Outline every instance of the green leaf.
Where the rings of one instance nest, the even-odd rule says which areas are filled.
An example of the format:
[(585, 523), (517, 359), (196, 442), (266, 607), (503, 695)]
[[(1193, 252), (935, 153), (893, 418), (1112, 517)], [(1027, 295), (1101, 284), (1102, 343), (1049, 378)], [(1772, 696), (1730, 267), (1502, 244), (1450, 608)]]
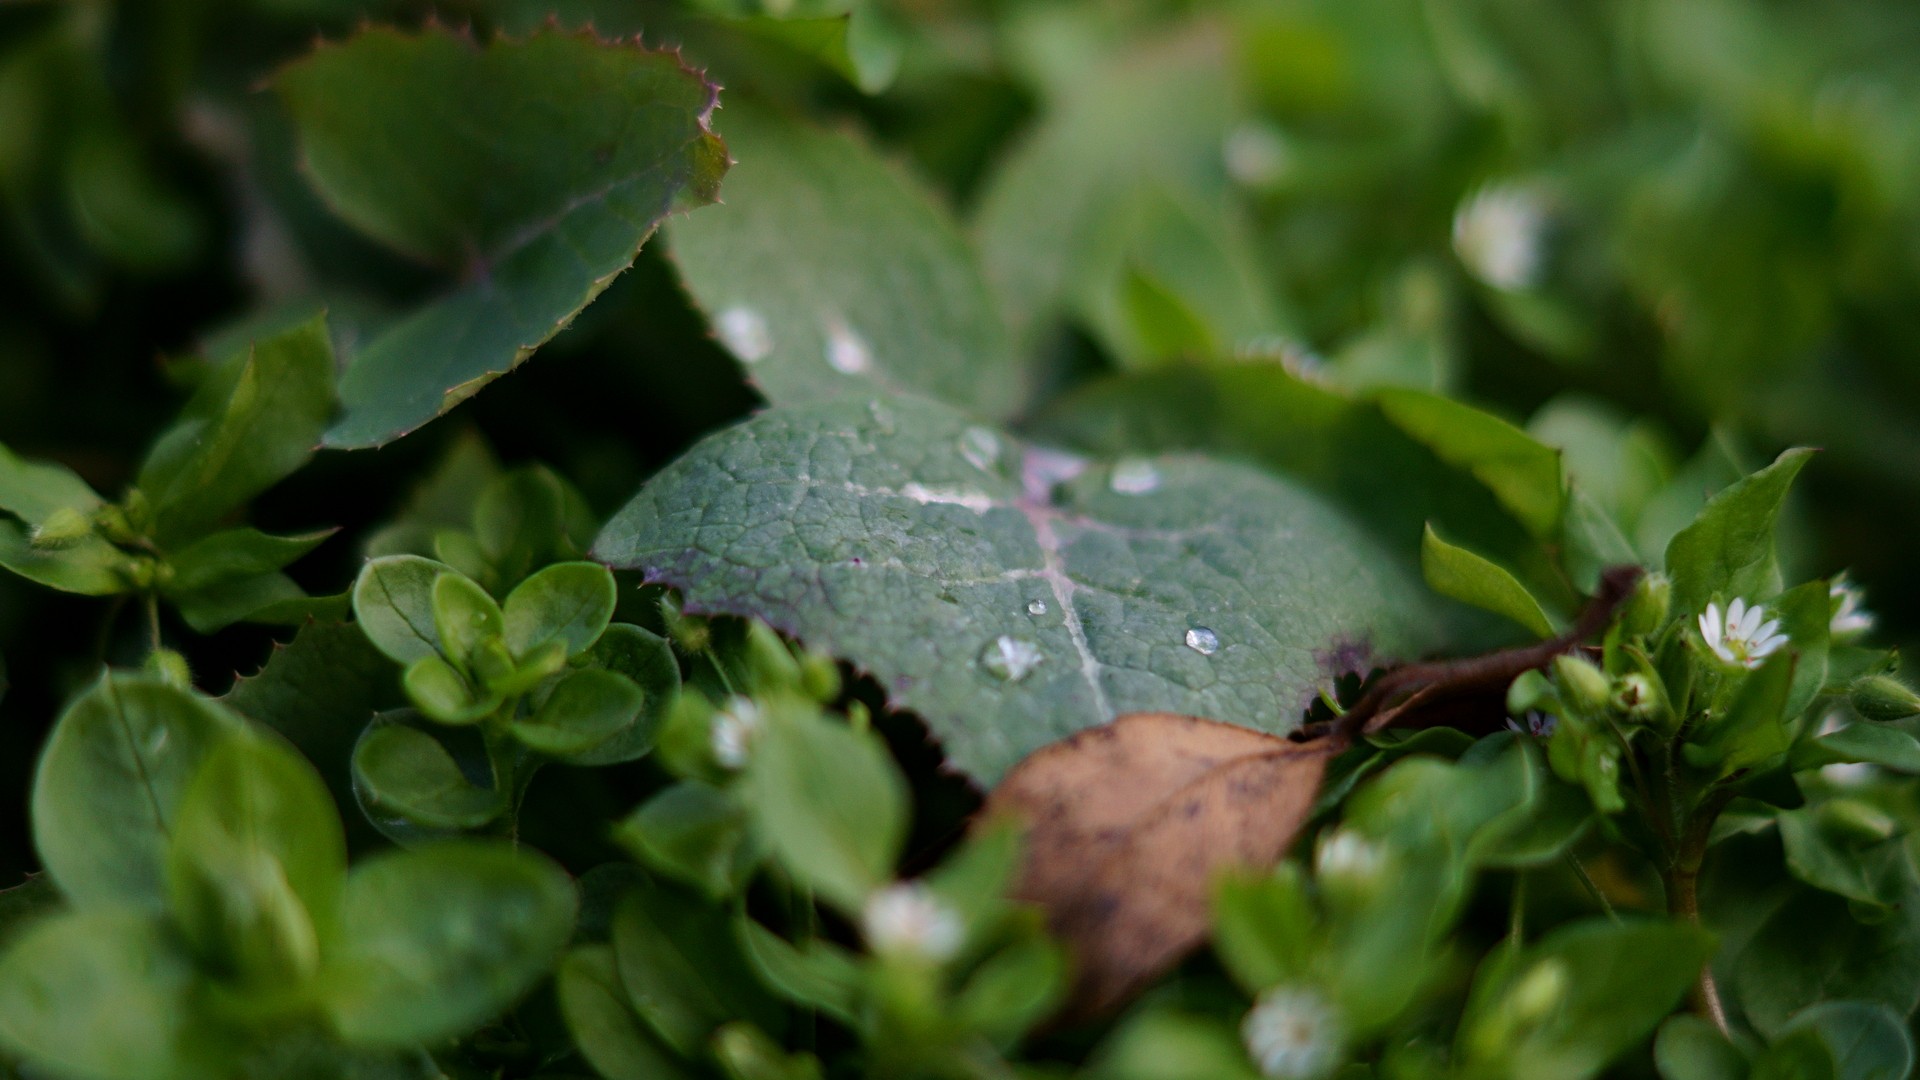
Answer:
[(1900, 1016), (1909, 1016), (1920, 1003), (1920, 924), (1908, 916), (1920, 902), (1920, 890), (1909, 876), (1894, 916), (1867, 924), (1854, 919), (1848, 900), (1803, 886), (1766, 915), (1739, 956), (1731, 958), (1731, 977), (1724, 980), (1754, 1029), (1766, 1038), (1782, 1032), (1796, 1013), (1817, 1002), (1844, 999), (1883, 1003)]
[(198, 590), (174, 595), (170, 598), (183, 620), (198, 633), (209, 634), (239, 621), (273, 622), (280, 621), (304, 621), (305, 615), (287, 613), (304, 606), (326, 606), (327, 598), (310, 598), (286, 574), (271, 572), (212, 585)]
[(1609, 1063), (1653, 1032), (1694, 982), (1712, 952), (1712, 938), (1697, 927), (1672, 922), (1587, 920), (1557, 928), (1498, 973), (1503, 977), (1492, 983), (1476, 982), (1460, 1030), (1460, 1050), (1470, 1060), (1501, 1064), (1508, 1075), (1573, 1079), (1596, 1075)]
[(1491, 489), (1500, 503), (1537, 537), (1548, 540), (1558, 535), (1564, 503), (1560, 453), (1512, 424), (1460, 402), (1436, 394), (1408, 389), (1381, 390), (1376, 397), (1385, 414), (1406, 432), (1430, 447), (1440, 458), (1471, 472)]
[(1903, 1080), (1910, 1075), (1914, 1062), (1914, 1047), (1904, 1019), (1884, 1005), (1864, 1002), (1830, 1001), (1813, 1005), (1799, 1013), (1787, 1025), (1786, 1032), (1810, 1030), (1818, 1033), (1833, 1055), (1838, 1080)]
[(133, 582), (126, 572), (133, 564), (134, 559), (98, 535), (88, 534), (71, 543), (53, 548), (33, 544), (30, 530), (15, 521), (0, 518), (0, 565), (25, 578), (58, 590), (86, 595), (104, 596), (133, 591)]
[[(459, 287), (378, 335), (356, 353), (339, 387), (347, 413), (325, 436), (332, 447), (381, 445), (433, 419), (512, 367), (561, 330), (627, 266), (655, 227), (680, 198), (713, 200), (727, 152), (706, 126), (718, 92), (671, 53), (557, 31), (482, 43), (437, 27), (416, 35), (375, 28), (313, 54), (283, 71), (276, 82), (296, 125), (309, 177), (332, 206), (362, 231), (411, 256), (462, 274)], [(487, 118), (484, 124), (448, 124), (450, 114)]]
[(501, 705), (502, 697), (497, 693), (483, 693), (470, 686), (465, 676), (439, 655), (431, 655), (417, 660), (408, 666), (403, 675), (402, 684), (409, 698), (422, 713), (440, 723), (456, 725), (473, 724), (488, 716)]
[(790, 404), (902, 391), (948, 402), (982, 415), (1003, 418), (1023, 406), (1031, 389), (969, 246), (945, 210), (901, 170), (849, 135), (824, 132), (800, 119), (730, 104), (720, 123), (738, 163), (728, 175), (725, 205), (668, 225), (669, 238), (683, 279), (719, 338), (771, 403)]
[(603, 566), (585, 562), (567, 562), (546, 567), (519, 584), (507, 598), (504, 607), (505, 640), (515, 659), (523, 659), (550, 642), (562, 642), (569, 658), (577, 656), (592, 646), (609, 625), (618, 597), (612, 574)]
[(214, 533), (197, 541), (166, 559), (173, 570), (173, 577), (166, 583), (162, 593), (170, 597), (239, 579), (271, 573), (291, 564), (332, 536), (335, 530), (325, 530), (297, 536), (273, 536), (252, 528), (237, 528)]
[(565, 675), (531, 717), (512, 721), (511, 731), (524, 745), (543, 754), (568, 759), (593, 750), (637, 723), (646, 695), (627, 677), (605, 669), (587, 669)]
[(1723, 716), (1704, 724), (1698, 739), (1682, 747), (1683, 755), (1690, 764), (1709, 771), (1717, 778), (1760, 764), (1790, 748), (1792, 735), (1784, 712), (1795, 666), (1794, 657), (1785, 651), (1774, 654), (1758, 669), (1745, 676)]
[(218, 1075), (216, 1063), (197, 1054), (191, 1005), (195, 979), (193, 963), (169, 928), (155, 917), (121, 908), (58, 914), (33, 924), (0, 957), (0, 1048), (61, 1075), (101, 1080), (188, 1080), (192, 1077)]
[(1094, 1074), (1104, 1080), (1256, 1080), (1262, 1075), (1248, 1063), (1245, 1046), (1225, 1017), (1180, 1013), (1164, 1008), (1139, 1011), (1109, 1037), (1098, 1050)]
[(1745, 1056), (1708, 1020), (1689, 1014), (1680, 1014), (1671, 1018), (1661, 1026), (1654, 1047), (1654, 1057), (1662, 1080), (1748, 1080), (1748, 1066)]
[(296, 471), (312, 456), (333, 410), (334, 360), (323, 315), (256, 344), (245, 357), (237, 357), (200, 386), (177, 422), (160, 437), (143, 464), (135, 483), (150, 501), (154, 516), (153, 536), (163, 545), (196, 538), (234, 509)]
[(1677, 612), (1699, 612), (1715, 597), (1758, 599), (1779, 593), (1782, 585), (1774, 534), (1779, 514), (1795, 477), (1811, 458), (1812, 450), (1798, 449), (1784, 452), (1773, 464), (1727, 487), (1712, 498), (1689, 525), (1673, 537), (1666, 549), (1665, 566), (1674, 583), (1673, 604)]
[(645, 699), (637, 721), (602, 744), (570, 758), (575, 765), (606, 765), (631, 760), (651, 750), (656, 737), (681, 689), (680, 666), (667, 639), (634, 625), (618, 623), (609, 626), (586, 655), (589, 663), (624, 676), (642, 689)]
[(1795, 660), (1793, 677), (1783, 712), (1790, 719), (1799, 717), (1822, 691), (1828, 682), (1830, 644), (1830, 623), (1832, 611), (1829, 581), (1815, 580), (1786, 591), (1768, 602), (1768, 618), (1779, 618), (1781, 633), (1788, 635)]
[(1438, 593), (1512, 619), (1540, 638), (1555, 636), (1556, 626), (1529, 591), (1504, 567), (1473, 552), (1440, 539), (1429, 524), (1422, 544), (1422, 567), (1427, 584)]
[(100, 507), (105, 502), (88, 484), (72, 471), (56, 463), (25, 460), (0, 444), (0, 510), (17, 516), (30, 526), (37, 526), (58, 510), (89, 512)]
[(578, 900), (570, 877), (546, 857), (495, 842), (456, 840), (403, 851), (384, 851), (357, 864), (349, 875), (341, 907), (341, 948), (327, 959), (323, 1004), (343, 1039), (360, 1046), (400, 1046), (451, 1038), (497, 1015), (531, 989), (558, 956), (572, 930)]
[(578, 559), (590, 542), (599, 522), (576, 489), (564, 479), (542, 465), (511, 470), (481, 486), (471, 512), (474, 538), (496, 576), (487, 581), (502, 593), (532, 572), (556, 561)]
[(230, 740), (213, 751), (187, 788), (173, 826), (167, 868), (171, 913), (197, 954), (215, 969), (244, 983), (275, 987), (297, 982), (313, 972), (322, 943), (333, 938), (340, 891), (346, 875), (346, 846), (338, 814), (322, 781), (307, 762), (271, 736)]
[(612, 926), (612, 943), (620, 981), (634, 1010), (670, 1045), (686, 1056), (699, 1056), (715, 1028), (731, 1020), (746, 1019), (766, 1028), (777, 1028), (781, 1017), (776, 1005), (759, 986), (734, 937), (730, 916), (724, 909), (710, 906), (690, 895), (664, 886), (643, 886), (630, 890), (618, 906)]
[(404, 665), (440, 653), (440, 644), (433, 611), (433, 587), (440, 575), (454, 572), (443, 564), (417, 556), (397, 555), (371, 559), (359, 572), (352, 593), (356, 621), (369, 640), (386, 656)]
[(1885, 909), (1898, 902), (1915, 874), (1903, 838), (1896, 836), (1894, 821), (1875, 809), (1849, 807), (1849, 800), (1834, 800), (1815, 807), (1779, 813), (1777, 820), (1788, 869), (1797, 879), (1815, 887), (1848, 898), (1869, 909)]
[(735, 920), (735, 933), (740, 946), (761, 981), (774, 992), (795, 1005), (820, 1012), (848, 1024), (856, 1022), (864, 989), (863, 971), (855, 954), (829, 941), (816, 939), (799, 944), (791, 943), (742, 913)]
[(661, 791), (626, 818), (615, 830), (614, 838), (644, 864), (659, 873), (696, 888), (715, 901), (743, 890), (760, 856), (760, 846), (753, 842), (749, 814), (739, 801), (719, 789), (696, 780), (684, 780)]
[(464, 669), (481, 643), (503, 634), (504, 621), (501, 607), (485, 590), (464, 575), (450, 571), (439, 575), (432, 585), (431, 604), (437, 638), (446, 657)]
[(43, 863), (69, 900), (78, 908), (118, 906), (158, 911), (166, 905), (164, 870), (170, 834), (184, 794), (210, 754), (224, 742), (247, 737), (242, 721), (217, 703), (154, 679), (110, 673), (74, 702), (58, 720), (42, 754), (34, 785), (31, 807), (35, 846)]
[(748, 1022), (733, 1022), (718, 1029), (713, 1040), (713, 1055), (726, 1069), (729, 1080), (823, 1080), (824, 1074), (819, 1060), (813, 1054), (802, 1051), (790, 1053), (777, 1041)]
[(1284, 732), (1297, 726), (1302, 711), (1338, 674), (1429, 651), (1444, 639), (1427, 592), (1358, 529), (1318, 498), (1253, 470), (1187, 457), (1101, 465), (1016, 443), (941, 406), (901, 398), (776, 409), (701, 443), (653, 480), (601, 533), (595, 557), (684, 589), (688, 610), (750, 614), (875, 674), (897, 703), (924, 716), (959, 768), (988, 783), (1028, 751), (1128, 711), (1171, 711)]
[(433, 829), (467, 829), (482, 826), (505, 810), (506, 793), (491, 787), (480, 787), (469, 780), (446, 747), (428, 733), (402, 723), (374, 723), (360, 739), (353, 753), (353, 776), (356, 793), (369, 808), (399, 815), (409, 821)]
[(611, 946), (596, 945), (575, 948), (563, 959), (555, 975), (555, 988), (567, 1026), (584, 1058), (607, 1080), (695, 1080), (696, 1070), (680, 1061), (632, 1011), (620, 983)]
[(1900, 728), (1858, 721), (1836, 731), (1807, 740), (1794, 748), (1792, 762), (1795, 769), (1814, 768), (1835, 762), (1857, 762), (1868, 763), (1908, 774), (1920, 774), (1920, 739)]
[(761, 729), (754, 737), (742, 795), (772, 853), (794, 877), (848, 914), (857, 914), (872, 890), (891, 880), (907, 827), (907, 791), (897, 766), (879, 736), (821, 716), (815, 708), (792, 699), (775, 699), (761, 705)]

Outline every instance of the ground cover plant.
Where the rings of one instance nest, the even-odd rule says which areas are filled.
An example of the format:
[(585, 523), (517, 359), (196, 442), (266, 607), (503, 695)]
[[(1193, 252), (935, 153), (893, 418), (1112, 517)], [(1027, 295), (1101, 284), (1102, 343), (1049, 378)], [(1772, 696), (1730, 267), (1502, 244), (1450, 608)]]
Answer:
[(160, 5), (24, 1), (0, 21), (0, 1077), (99, 1079), (835, 1078), (1892, 1080), (1912, 1074), (1920, 979), (1920, 701), (1898, 652), (1916, 633), (1920, 504), (1919, 12), (1893, 1), (1270, 0), (1246, 4), (630, 0), (238, 0)]

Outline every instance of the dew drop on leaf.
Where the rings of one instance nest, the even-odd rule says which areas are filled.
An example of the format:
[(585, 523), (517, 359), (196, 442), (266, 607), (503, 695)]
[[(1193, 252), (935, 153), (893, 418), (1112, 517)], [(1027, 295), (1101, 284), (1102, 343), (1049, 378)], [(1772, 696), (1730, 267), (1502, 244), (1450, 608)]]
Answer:
[(1035, 616), (1045, 615), (1049, 609), (1047, 603), (1042, 600), (1033, 600), (1026, 605), (1026, 609), (1029, 614)]
[(1003, 634), (989, 643), (981, 655), (980, 662), (985, 670), (996, 677), (1009, 682), (1018, 682), (1026, 678), (1045, 658), (1035, 643)]
[(865, 340), (842, 319), (836, 316), (828, 319), (825, 326), (827, 337), (825, 356), (829, 365), (841, 374), (856, 375), (865, 373), (871, 369), (872, 363), (870, 349)]
[(1137, 495), (1151, 492), (1159, 486), (1161, 478), (1157, 469), (1152, 463), (1141, 460), (1125, 460), (1114, 466), (1109, 483), (1111, 490), (1118, 494)]
[(722, 344), (744, 362), (751, 363), (760, 361), (770, 355), (773, 346), (769, 329), (765, 319), (754, 309), (743, 306), (734, 306), (721, 311), (714, 320), (714, 329)]
[(1194, 626), (1186, 631), (1184, 638), (1185, 644), (1190, 648), (1204, 655), (1212, 655), (1218, 650), (1220, 642), (1216, 633), (1212, 629), (1202, 626)]

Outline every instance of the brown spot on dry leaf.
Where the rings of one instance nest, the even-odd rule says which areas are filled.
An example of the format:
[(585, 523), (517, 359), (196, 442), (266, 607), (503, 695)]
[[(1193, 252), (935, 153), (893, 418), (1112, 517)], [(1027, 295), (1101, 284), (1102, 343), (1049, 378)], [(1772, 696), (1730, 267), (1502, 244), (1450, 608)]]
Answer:
[(1334, 747), (1331, 742), (1299, 743), (1231, 724), (1166, 713), (1134, 713), (1042, 748), (1016, 765), (987, 800), (980, 817), (1017, 816), (1029, 825), (1026, 855), (1015, 896), (1045, 908), (1050, 927), (1074, 952), (1077, 981), (1065, 1015), (1086, 1018), (1110, 1011), (1194, 950), (1207, 937), (1213, 882), (1224, 869), (1269, 867), (1283, 856), (1309, 814)]

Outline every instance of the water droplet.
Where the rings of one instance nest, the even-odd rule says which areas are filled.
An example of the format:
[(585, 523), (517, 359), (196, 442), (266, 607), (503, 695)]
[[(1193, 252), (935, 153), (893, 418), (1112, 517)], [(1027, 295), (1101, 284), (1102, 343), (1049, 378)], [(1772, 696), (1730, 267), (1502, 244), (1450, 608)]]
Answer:
[(1044, 656), (1035, 643), (1003, 634), (987, 645), (980, 658), (981, 665), (993, 676), (1009, 682), (1018, 682), (1026, 678), (1043, 661)]
[(714, 330), (723, 345), (744, 362), (751, 363), (760, 361), (770, 355), (773, 345), (766, 320), (756, 311), (746, 306), (736, 306), (722, 310), (714, 320)]
[(1118, 494), (1135, 495), (1151, 492), (1159, 486), (1161, 477), (1157, 469), (1151, 462), (1137, 459), (1130, 459), (1119, 462), (1114, 466), (1109, 483), (1111, 490)]
[(865, 340), (837, 315), (826, 319), (825, 328), (827, 338), (825, 350), (825, 358), (831, 367), (842, 374), (855, 375), (862, 374), (870, 370), (872, 365), (870, 349)]
[(1185, 645), (1203, 655), (1212, 655), (1218, 650), (1220, 643), (1217, 635), (1212, 629), (1202, 626), (1196, 626), (1187, 630), (1184, 637)]
[(1047, 603), (1042, 600), (1033, 600), (1026, 605), (1026, 609), (1029, 614), (1035, 616), (1045, 615), (1049, 609)]
[(960, 446), (962, 457), (981, 471), (993, 471), (998, 462), (1001, 452), (1000, 438), (988, 428), (971, 426), (961, 435)]

